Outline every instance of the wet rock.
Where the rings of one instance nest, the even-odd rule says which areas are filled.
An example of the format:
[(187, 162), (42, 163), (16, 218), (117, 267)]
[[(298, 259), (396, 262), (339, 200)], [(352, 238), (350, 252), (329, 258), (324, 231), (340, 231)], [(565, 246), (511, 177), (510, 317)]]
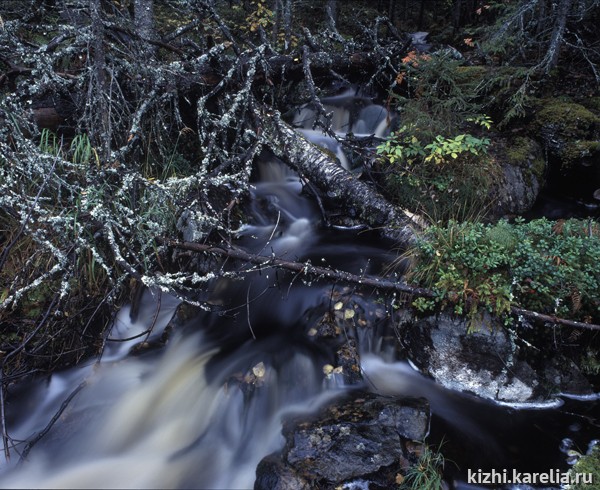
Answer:
[(283, 462), (277, 452), (266, 457), (259, 463), (256, 473), (256, 480), (254, 486), (254, 490), (310, 490), (311, 487), (308, 481), (296, 473), (294, 469)]
[(419, 368), (447, 388), (471, 393), (489, 399), (520, 402), (530, 399), (538, 383), (523, 365), (520, 379), (507, 369), (507, 363), (513, 368), (514, 348), (507, 334), (494, 318), (488, 315), (484, 317), (481, 327), (476, 332), (468, 332), (466, 321), (462, 318), (456, 318), (443, 314), (436, 316), (431, 316), (416, 320), (410, 328), (410, 333), (407, 343), (410, 357)]
[(346, 384), (356, 384), (362, 381), (362, 377), (359, 358), (355, 339), (350, 339), (343, 344), (336, 352), (336, 357), (337, 365), (341, 367), (344, 380)]
[(592, 111), (582, 105), (569, 100), (549, 98), (541, 101), (532, 123), (532, 129), (541, 136), (544, 145), (550, 153), (550, 157), (556, 157), (565, 168), (579, 161), (583, 163), (592, 156), (597, 153), (600, 148), (598, 144), (598, 137), (600, 129), (600, 117)]
[(317, 483), (320, 488), (331, 488), (340, 483), (360, 479), (371, 481), (378, 475), (380, 480), (385, 475), (392, 483), (395, 476), (415, 460), (415, 449), (419, 444), (408, 446), (409, 441), (422, 441), (429, 431), (429, 406), (425, 399), (408, 398), (394, 399), (368, 393), (357, 392), (324, 408), (317, 414), (309, 419), (291, 419), (284, 422), (283, 433), (287, 442), (279, 458), (272, 455), (264, 459), (258, 467), (256, 489), (275, 488), (268, 485), (290, 479), (294, 485), (309, 481), (313, 487)]
[(542, 147), (532, 139), (523, 137), (516, 137), (507, 142), (500, 138), (495, 142), (496, 150), (496, 157), (501, 163), (501, 173), (498, 177), (493, 187), (493, 207), (492, 214), (498, 217), (515, 214), (523, 214), (532, 208), (544, 183), (546, 166)]
[(578, 394), (591, 393), (592, 387), (572, 363), (558, 353), (549, 358), (541, 358), (543, 350), (532, 347), (527, 352), (515, 342), (515, 333), (505, 329), (500, 320), (484, 312), (476, 327), (466, 319), (445, 314), (430, 316), (406, 322), (406, 335), (404, 341), (409, 357), (422, 372), (431, 376), (438, 382), (447, 388), (463, 392), (469, 392), (484, 398), (507, 403), (538, 403), (546, 401), (557, 393), (569, 387), (570, 393), (574, 389)]
[(528, 211), (534, 204), (541, 188), (540, 180), (532, 171), (530, 167), (523, 168), (511, 165), (505, 165), (502, 169), (502, 174), (498, 182), (499, 183), (496, 189), (496, 202), (494, 203), (499, 216), (510, 214), (522, 214)]
[(564, 394), (575, 395), (587, 395), (592, 393), (593, 387), (584, 375), (580, 371), (576, 364), (569, 359), (563, 356), (557, 356), (557, 358), (553, 359), (546, 363), (544, 371), (544, 375), (548, 386), (552, 386), (554, 390)]
[(555, 192), (568, 195), (594, 205), (593, 193), (600, 185), (600, 112), (592, 104), (588, 108), (572, 99), (556, 98), (546, 98), (537, 102), (537, 110), (530, 125), (530, 132), (532, 136), (539, 138), (546, 152), (549, 165), (549, 185)]

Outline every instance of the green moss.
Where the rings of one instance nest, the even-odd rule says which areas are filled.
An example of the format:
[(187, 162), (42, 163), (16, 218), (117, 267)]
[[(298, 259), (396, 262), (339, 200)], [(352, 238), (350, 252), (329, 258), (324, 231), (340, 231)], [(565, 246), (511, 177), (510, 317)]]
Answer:
[(583, 456), (575, 465), (571, 471), (571, 475), (573, 476), (577, 474), (592, 474), (592, 484), (582, 483), (567, 486), (568, 490), (600, 490), (600, 448), (596, 446), (589, 455)]
[(600, 113), (600, 96), (595, 96), (597, 97), (588, 97), (582, 100), (581, 104), (591, 111), (595, 113)]
[(510, 141), (510, 145), (506, 151), (506, 156), (509, 163), (514, 166), (525, 167), (532, 156), (536, 153), (535, 143), (532, 139), (525, 137), (519, 136)]
[(600, 142), (587, 140), (576, 140), (578, 141), (573, 141), (566, 144), (561, 153), (564, 163), (568, 164), (577, 160), (588, 157), (600, 152)]
[(586, 140), (584, 141), (577, 141), (573, 143), (573, 144), (579, 153), (581, 157), (590, 156), (600, 152), (600, 142), (594, 140), (592, 141)]
[(551, 156), (559, 159), (562, 163), (563, 168), (567, 168), (580, 159), (588, 157), (600, 150), (600, 144), (596, 141), (600, 133), (600, 117), (582, 105), (563, 98), (554, 98), (539, 101), (540, 107), (535, 116), (532, 126), (533, 133), (542, 137)]
[(544, 180), (546, 169), (546, 162), (542, 155), (540, 157), (533, 159), (532, 165), (530, 169), (534, 176), (541, 182)]
[(507, 144), (501, 145), (502, 150), (499, 157), (514, 167), (518, 167), (523, 169), (523, 174), (527, 179), (529, 187), (533, 185), (536, 180), (540, 185), (544, 181), (546, 169), (546, 163), (543, 153), (539, 144), (531, 138), (523, 136), (517, 136), (509, 140)]
[(581, 104), (570, 102), (564, 99), (546, 99), (535, 117), (535, 125), (539, 130), (548, 129), (552, 129), (558, 132), (561, 137), (585, 140), (590, 138), (600, 126), (600, 117), (597, 116)]

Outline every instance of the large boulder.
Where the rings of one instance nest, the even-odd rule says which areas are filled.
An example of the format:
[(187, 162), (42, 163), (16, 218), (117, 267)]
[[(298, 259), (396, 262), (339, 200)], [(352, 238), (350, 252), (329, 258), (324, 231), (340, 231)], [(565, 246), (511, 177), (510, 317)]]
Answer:
[(555, 192), (578, 198), (591, 205), (599, 203), (594, 193), (600, 188), (600, 106), (583, 100), (581, 104), (565, 98), (549, 98), (538, 101), (535, 114), (529, 126), (529, 134), (540, 141), (546, 153), (550, 168), (549, 177), (549, 184)]
[(341, 401), (334, 402), (309, 419), (291, 418), (284, 423), (283, 432), (286, 442), (281, 453), (268, 456), (259, 464), (255, 489), (290, 488), (306, 489), (308, 484), (322, 488), (332, 488), (341, 483), (361, 479), (376, 479), (382, 484), (381, 478), (388, 478), (390, 482), (416, 459), (416, 446), (410, 441), (422, 441), (429, 432), (429, 406), (426, 400), (413, 398), (389, 398), (369, 393), (355, 392)]
[[(432, 315), (421, 318), (408, 317), (401, 330), (408, 356), (421, 372), (430, 376), (447, 388), (463, 392), (468, 392), (487, 399), (510, 404), (551, 402), (558, 393), (583, 394), (592, 394), (592, 387), (573, 362), (558, 351), (551, 352), (541, 344), (536, 347), (522, 338), (516, 330), (505, 328), (501, 320), (484, 312), (478, 320), (472, 320), (447, 314)], [(551, 335), (543, 337), (549, 339)]]

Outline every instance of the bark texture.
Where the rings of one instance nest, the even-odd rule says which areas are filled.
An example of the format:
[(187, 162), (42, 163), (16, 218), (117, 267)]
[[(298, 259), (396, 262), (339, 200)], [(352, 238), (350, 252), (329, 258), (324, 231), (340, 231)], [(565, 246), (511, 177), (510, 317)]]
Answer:
[(261, 128), (271, 150), (301, 175), (308, 179), (331, 199), (345, 206), (352, 217), (356, 217), (373, 227), (382, 228), (385, 235), (394, 240), (406, 244), (414, 241), (414, 227), (419, 225), (415, 216), (391, 204), (372, 186), (362, 181), (339, 165), (333, 158), (320, 148), (306, 140), (303, 136), (282, 120), (279, 113), (263, 109), (257, 113)]

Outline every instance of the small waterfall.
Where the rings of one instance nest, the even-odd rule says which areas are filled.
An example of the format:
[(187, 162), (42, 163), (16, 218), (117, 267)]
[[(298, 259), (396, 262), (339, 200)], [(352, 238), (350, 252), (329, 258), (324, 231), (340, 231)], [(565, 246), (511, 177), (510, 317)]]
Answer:
[[(217, 313), (201, 315), (172, 339), (167, 347), (134, 356), (128, 354), (137, 343), (159, 337), (179, 303), (173, 297), (145, 292), (134, 322), (128, 305), (118, 313), (101, 362), (83, 365), (27, 387), (13, 396), (9, 424), (12, 438), (25, 441), (42, 431), (67, 398), (77, 391), (45, 437), (37, 443), (22, 466), (2, 468), (1, 488), (252, 488), (256, 466), (263, 457), (282, 446), (281, 421), (286, 412), (308, 413), (344, 389), (342, 383), (333, 384), (323, 376), (323, 365), (332, 362), (332, 351), (306, 337), (309, 312), (328, 309), (330, 288), (282, 271), (246, 271), (245, 280), (219, 279), (212, 284), (205, 299), (217, 307)], [(319, 228), (320, 216), (315, 205), (303, 193), (299, 176), (270, 156), (258, 161), (256, 180), (253, 185), (249, 222), (237, 231), (237, 245), (258, 254), (296, 260), (318, 255), (325, 265), (331, 258), (348, 264), (349, 270), (366, 270), (366, 264), (382, 251), (360, 241), (343, 246), (323, 246), (329, 240)]]
[(334, 154), (340, 162), (341, 166), (349, 170), (350, 165), (340, 142), (350, 133), (355, 138), (383, 138), (391, 133), (391, 115), (385, 107), (372, 102), (370, 98), (358, 94), (356, 89), (349, 89), (338, 95), (322, 98), (321, 103), (327, 114), (331, 114), (331, 129), (336, 136), (331, 136), (316, 128), (317, 124), (323, 127), (327, 124), (323, 114), (317, 121), (317, 111), (313, 104), (305, 105), (297, 110), (292, 122), (308, 140)]

